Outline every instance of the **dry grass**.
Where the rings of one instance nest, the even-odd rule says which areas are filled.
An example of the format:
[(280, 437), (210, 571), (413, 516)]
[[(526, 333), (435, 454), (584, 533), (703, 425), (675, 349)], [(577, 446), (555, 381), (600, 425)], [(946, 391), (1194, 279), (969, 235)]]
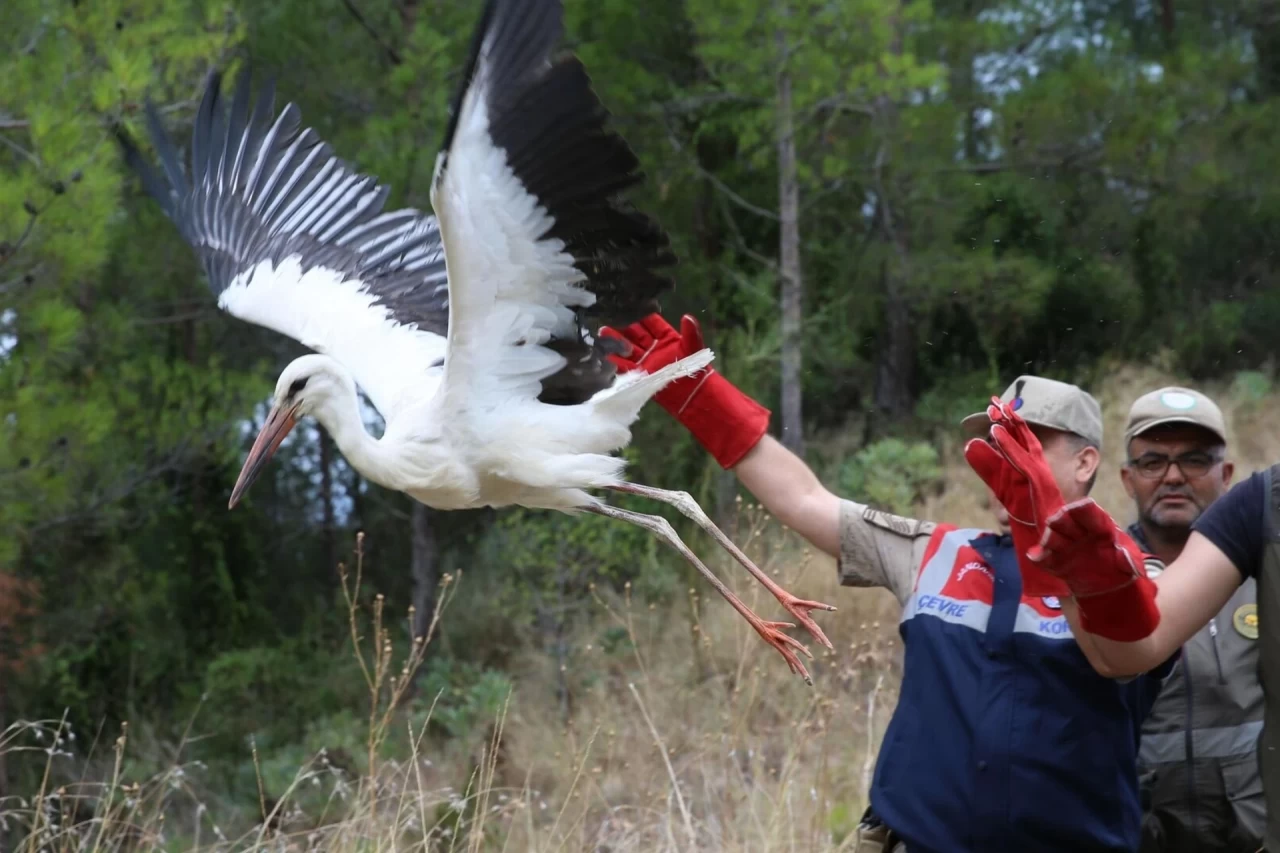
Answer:
[[(369, 755), (374, 771), (353, 778), (320, 754), (300, 771), (288, 792), (262, 791), (258, 819), (233, 833), (198, 782), (202, 767), (175, 761), (161, 773), (131, 783), (129, 736), (121, 732), (105, 770), (70, 783), (51, 781), (73, 761), (67, 729), (60, 721), (17, 724), (6, 733), (0, 748), (43, 750), (49, 755), (50, 780), (32, 795), (0, 804), (0, 821), (23, 828), (23, 851), (186, 850), (424, 850), (525, 850), (529, 851), (804, 850), (851, 849), (851, 830), (863, 810), (875, 748), (894, 705), (899, 674), (895, 605), (888, 593), (840, 596), (831, 559), (812, 557), (795, 538), (774, 528), (760, 510), (751, 507), (735, 536), (761, 565), (799, 595), (841, 599), (839, 612), (818, 617), (830, 636), (842, 640), (835, 655), (813, 645), (817, 659), (807, 662), (816, 684), (810, 689), (717, 596), (702, 602), (703, 590), (691, 590), (689, 601), (667, 613), (603, 591), (595, 593), (600, 620), (576, 639), (577, 665), (596, 674), (592, 686), (575, 693), (570, 720), (562, 718), (551, 658), (530, 652), (515, 670), (514, 689), (487, 739), (470, 756), (425, 739), (426, 726), (388, 712), (394, 696), (417, 666), (417, 650), (394, 650), (381, 599), (351, 608), (352, 637), (369, 684)], [(735, 565), (721, 563), (719, 570), (761, 614), (774, 613), (777, 605)], [(395, 760), (375, 759), (378, 747), (395, 725), (409, 725), (409, 750)], [(605, 625), (618, 625), (628, 638), (623, 651), (606, 652), (593, 643)]]
[[(383, 603), (351, 603), (352, 645), (361, 650), (370, 688), (369, 727), (371, 772), (353, 776), (321, 754), (299, 772), (289, 792), (263, 792), (256, 820), (241, 821), (235, 835), (197, 780), (201, 769), (174, 759), (164, 771), (129, 784), (130, 743), (122, 733), (104, 771), (72, 783), (48, 781), (39, 791), (0, 804), (0, 820), (26, 837), (21, 853), (140, 849), (274, 850), (609, 851), (831, 851), (852, 849), (854, 826), (864, 807), (876, 748), (896, 701), (900, 667), (896, 604), (887, 592), (840, 589), (831, 559), (811, 555), (753, 508), (745, 508), (733, 538), (797, 595), (836, 602), (841, 611), (817, 617), (837, 647), (834, 655), (815, 648), (814, 687), (805, 687), (721, 600), (702, 586), (668, 613), (600, 590), (597, 621), (575, 638), (573, 666), (592, 676), (574, 695), (565, 720), (553, 658), (530, 650), (512, 673), (515, 688), (485, 738), (470, 752), (424, 738), (425, 726), (388, 711), (391, 697), (417, 664), (415, 652), (391, 648), (391, 635), (378, 627)], [(1117, 371), (1100, 391), (1110, 442), (1096, 494), (1106, 507), (1124, 519), (1128, 507), (1116, 473), (1123, 416), (1135, 395), (1175, 379), (1153, 368)], [(1280, 456), (1280, 439), (1260, 428), (1280, 414), (1276, 395), (1252, 399), (1215, 384), (1205, 388), (1227, 413), (1241, 476)], [(978, 526), (990, 521), (981, 484), (962, 462), (958, 440), (943, 448), (947, 488), (920, 510), (928, 517)], [(0, 751), (45, 750), (51, 767), (72, 762), (70, 733), (59, 721), (17, 724), (0, 737)], [(777, 614), (775, 605), (734, 563), (718, 561), (715, 568), (763, 615)], [(409, 727), (405, 754), (377, 761), (376, 746), (395, 727)], [(595, 646), (607, 626), (615, 626), (628, 638), (621, 652)]]
[[(761, 563), (770, 572), (789, 566), (779, 579), (800, 596), (841, 600), (841, 611), (818, 618), (829, 635), (841, 639), (835, 653), (821, 652), (810, 666), (815, 687), (806, 688), (718, 597), (709, 599), (692, 631), (684, 621), (638, 610), (626, 601), (600, 602), (610, 620), (626, 627), (635, 652), (577, 702), (571, 724), (564, 727), (554, 715), (551, 672), (539, 677), (536, 663), (522, 680), (508, 723), (508, 759), (512, 768), (528, 768), (534, 788), (567, 792), (562, 780), (575, 778), (560, 828), (551, 832), (533, 822), (517, 829), (513, 849), (642, 851), (703, 849), (728, 850), (834, 850), (862, 813), (873, 753), (894, 705), (899, 672), (895, 603), (887, 593), (840, 597), (832, 561), (780, 549)], [(749, 593), (748, 603), (763, 614), (771, 612), (772, 599)]]

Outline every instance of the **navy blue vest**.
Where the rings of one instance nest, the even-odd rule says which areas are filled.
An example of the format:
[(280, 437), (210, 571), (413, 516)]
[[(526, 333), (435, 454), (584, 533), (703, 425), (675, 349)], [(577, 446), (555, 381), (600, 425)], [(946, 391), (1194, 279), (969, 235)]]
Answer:
[(1142, 723), (1171, 664), (1133, 680), (1119, 681), (1098, 676), (1079, 649), (1056, 599), (1024, 597), (1011, 538), (980, 530), (939, 527), (932, 539), (899, 625), (906, 652), (900, 699), (883, 741), (871, 790), (871, 807), (888, 826), (905, 840), (909, 853), (1006, 853), (1136, 851), (1141, 818), (1135, 763)]

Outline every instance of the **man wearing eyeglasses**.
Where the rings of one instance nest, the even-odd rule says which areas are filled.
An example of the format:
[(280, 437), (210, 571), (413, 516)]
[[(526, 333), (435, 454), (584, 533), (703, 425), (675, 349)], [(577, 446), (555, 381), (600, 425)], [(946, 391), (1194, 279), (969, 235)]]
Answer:
[[(1265, 703), (1257, 675), (1258, 666), (1256, 584), (1251, 577), (1239, 588), (1218, 614), (1186, 643), (1143, 728), (1139, 765), (1146, 804), (1141, 853), (1180, 853), (1184, 851), (1256, 851), (1260, 846), (1266, 816), (1256, 752)], [(1195, 521), (1230, 485), (1234, 464), (1225, 458), (1226, 432), (1222, 413), (1210, 398), (1189, 388), (1166, 387), (1141, 396), (1130, 408), (1125, 434), (1127, 461), (1120, 473), (1126, 490), (1135, 503), (1138, 519), (1127, 531), (1143, 549), (1170, 565), (1181, 553)]]

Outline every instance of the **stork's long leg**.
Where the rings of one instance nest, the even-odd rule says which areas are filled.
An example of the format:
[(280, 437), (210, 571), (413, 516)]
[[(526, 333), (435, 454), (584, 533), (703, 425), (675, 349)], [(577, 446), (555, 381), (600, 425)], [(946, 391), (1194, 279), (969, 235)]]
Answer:
[(680, 538), (667, 520), (659, 516), (641, 514), (604, 504), (583, 507), (588, 511), (636, 525), (652, 532), (687, 559), (748, 622), (762, 638), (780, 652), (786, 660), (792, 672), (799, 673), (808, 684), (812, 685), (811, 677), (791, 647), (796, 647), (812, 659), (813, 654), (802, 644), (779, 629), (796, 626), (790, 623), (763, 621), (720, 581), (699, 559)]
[(819, 602), (799, 599), (781, 587), (749, 559), (714, 523), (687, 492), (664, 490), (629, 482), (625, 482), (609, 487), (615, 490), (660, 501), (671, 505), (706, 531), (771, 592), (788, 612), (821, 643), (830, 649), (835, 648), (824, 633), (807, 613), (812, 610), (836, 611), (837, 607)]

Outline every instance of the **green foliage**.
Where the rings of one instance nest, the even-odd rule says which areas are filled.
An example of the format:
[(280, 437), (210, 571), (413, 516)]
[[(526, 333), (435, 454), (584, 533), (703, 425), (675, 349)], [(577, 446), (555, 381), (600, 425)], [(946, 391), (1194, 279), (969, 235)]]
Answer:
[[(294, 703), (303, 702), (305, 711), (289, 722), (259, 719), (266, 725), (244, 733), (240, 752), (251, 742), (259, 751), (264, 789), (277, 798), (293, 784), (300, 768), (313, 768), (317, 780), (300, 788), (306, 799), (322, 803), (341, 783), (368, 774), (369, 719), (361, 711), (360, 701), (355, 691), (341, 703), (320, 692), (327, 688), (318, 679), (291, 696)], [(513, 685), (504, 674), (447, 658), (432, 658), (422, 668), (415, 689), (416, 698), (405, 705), (402, 716), (376, 751), (381, 760), (399, 760), (414, 752), (410, 731), (420, 738), (424, 730), (461, 751), (486, 738), (489, 726), (499, 715)], [(257, 790), (253, 766), (241, 765), (237, 771), (236, 790), (247, 793)], [(345, 666), (329, 677), (330, 682), (356, 688), (361, 682), (358, 670)], [(253, 707), (284, 708), (283, 704), (267, 700)], [(322, 667), (325, 661), (315, 658), (305, 661), (309, 668)], [(223, 754), (234, 752), (234, 747), (224, 747)]]
[(963, 256), (963, 260), (939, 263), (941, 278), (951, 289), (951, 298), (969, 314), (979, 346), (987, 357), (992, 383), (999, 382), (999, 366), (1012, 353), (1027, 349), (1034, 321), (1041, 316), (1046, 301), (1054, 286), (1054, 273), (1034, 258), (991, 250), (977, 250)]
[(897, 438), (886, 438), (866, 446), (844, 462), (839, 470), (838, 483), (841, 494), (879, 509), (906, 516), (931, 486), (939, 483), (942, 472), (937, 451), (932, 445), (922, 442), (907, 442)]
[(832, 842), (838, 845), (843, 842), (853, 833), (857, 831), (861, 818), (850, 805), (843, 803), (833, 805), (827, 818), (827, 823)]
[(989, 370), (979, 370), (949, 377), (948, 382), (934, 387), (920, 397), (915, 414), (917, 418), (933, 429), (953, 432), (964, 418), (973, 413), (984, 410), (993, 395), (999, 395), (1008, 384), (1011, 377), (993, 376)]
[[(442, 644), (449, 650), (466, 650), (473, 657), (496, 663), (531, 641), (562, 655), (563, 638), (597, 606), (589, 593), (595, 585), (621, 590), (628, 583), (635, 597), (643, 601), (669, 600), (683, 584), (679, 568), (654, 536), (637, 527), (590, 514), (571, 516), (561, 513), (512, 509), (503, 513), (476, 543), (474, 562), (492, 569), (485, 579), (460, 584), (455, 607), (471, 615), (467, 620), (449, 620), (443, 627)], [(629, 508), (650, 513), (655, 511), (653, 504), (636, 502)]]
[[(359, 707), (364, 699), (362, 678), (349, 649), (316, 645), (297, 638), (286, 638), (277, 645), (233, 649), (217, 656), (207, 666), (201, 692), (200, 728), (210, 730), (219, 741), (213, 754), (238, 750), (253, 737), (262, 745), (290, 743), (298, 732), (310, 726), (320, 710)], [(265, 708), (274, 709), (269, 717), (262, 713)]]
[[(144, 96), (156, 99), (173, 117), (191, 116), (184, 99), (199, 87), (204, 70), (240, 38), (239, 22), (225, 3), (209, 1), (108, 0), (93, 4), (14, 2), (0, 10), (0, 30), (8, 46), (0, 63), (0, 219), (0, 284), (10, 343), (0, 357), (0, 416), (5, 434), (0, 444), (0, 562), (41, 581), (41, 637), (48, 650), (34, 679), (33, 704), (74, 707), (90, 718), (104, 711), (122, 715), (133, 700), (176, 699), (174, 673), (200, 670), (198, 658), (230, 640), (246, 612), (227, 566), (236, 527), (210, 524), (209, 489), (236, 454), (235, 414), (261, 386), (214, 356), (191, 321), (165, 319), (201, 293), (192, 262), (170, 268), (156, 246), (175, 235), (153, 215), (134, 219), (121, 206), (126, 181), (110, 131), (114, 122), (134, 123)], [(222, 616), (213, 624), (186, 609), (197, 602)], [(148, 231), (157, 226), (166, 229), (158, 242)]]
[(478, 727), (485, 725), (497, 717), (513, 686), (509, 678), (499, 671), (481, 668), (473, 664), (451, 658), (437, 657), (428, 661), (418, 683), (418, 699), (414, 715), (425, 718), (425, 713), (430, 710), (430, 721), (446, 737), (456, 740), (467, 741), (478, 731)]
[(1260, 371), (1238, 371), (1234, 377), (1231, 386), (1231, 394), (1245, 403), (1258, 403), (1274, 392), (1274, 383), (1271, 377), (1267, 373)]

